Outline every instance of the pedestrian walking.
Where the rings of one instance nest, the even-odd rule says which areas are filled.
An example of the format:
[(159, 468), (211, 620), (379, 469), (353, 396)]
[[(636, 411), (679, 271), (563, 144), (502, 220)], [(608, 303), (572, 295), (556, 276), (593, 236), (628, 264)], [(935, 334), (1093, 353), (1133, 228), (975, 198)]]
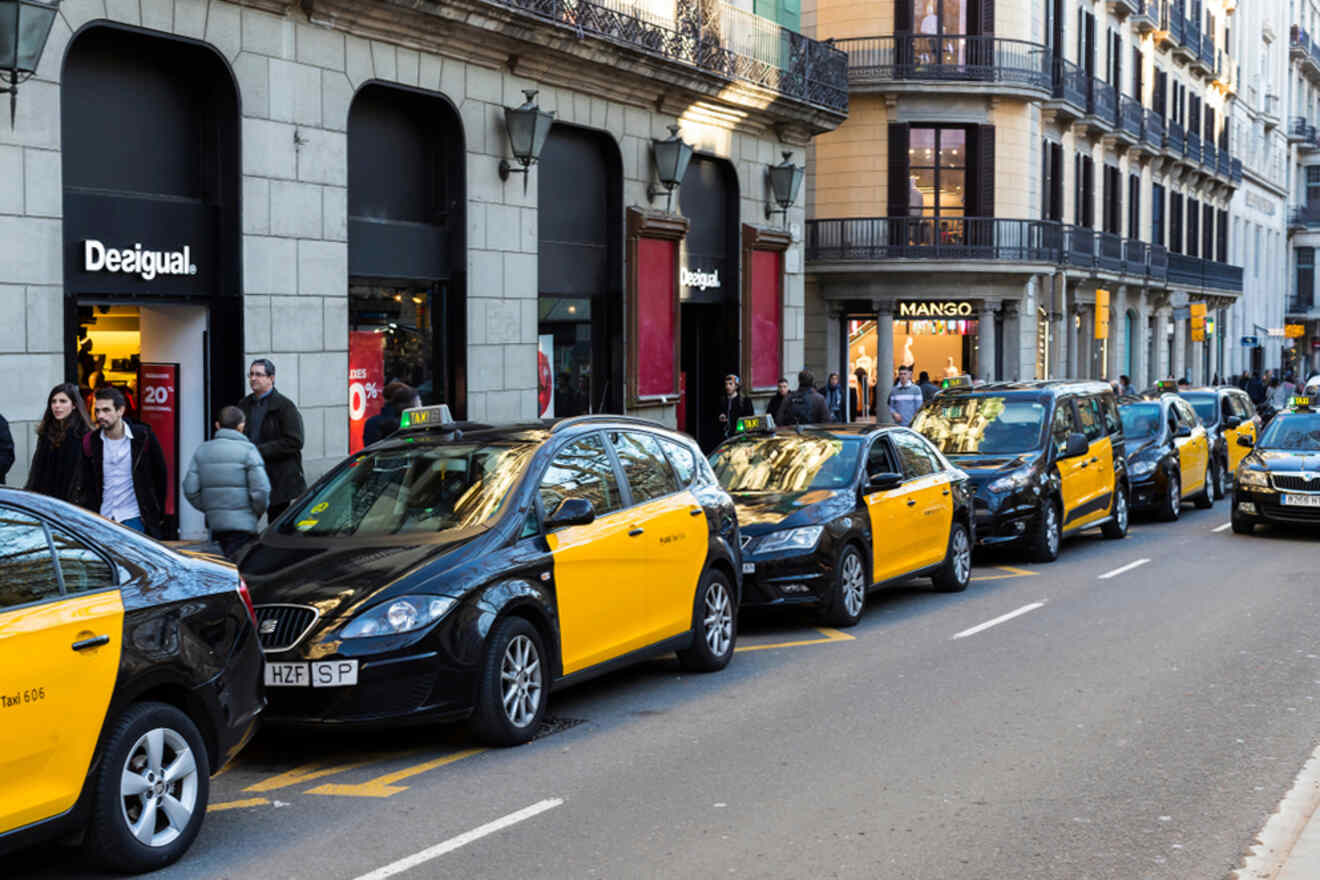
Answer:
[(787, 425), (823, 424), (830, 420), (824, 396), (814, 388), (814, 376), (808, 371), (804, 370), (798, 373), (799, 387), (785, 398), (776, 417), (776, 423)]
[(1133, 392), (1130, 377), (1127, 375), (1120, 375), (1117, 388), (1117, 392), (1120, 396), (1125, 395), (1131, 395)]
[(1270, 379), (1268, 387), (1268, 402), (1277, 410), (1281, 410), (1287, 407), (1289, 397), (1279, 378), (1276, 376)]
[(919, 374), (917, 383), (922, 393), (924, 402), (929, 402), (940, 389), (931, 380), (927, 371), (922, 370)]
[(827, 379), (827, 384), (823, 392), (829, 417), (829, 421), (835, 423), (842, 423), (846, 422), (845, 413), (845, 391), (840, 381), (840, 375), (836, 372), (831, 372)]
[(1267, 396), (1267, 387), (1258, 374), (1253, 373), (1248, 381), (1245, 389), (1249, 397), (1256, 406), (1259, 406), (1266, 402)]
[(0, 485), (5, 485), (5, 479), (15, 460), (15, 447), (10, 428), (6, 419), (0, 414)]
[(276, 519), (306, 488), (301, 457), (304, 435), (302, 418), (295, 404), (275, 389), (275, 365), (268, 359), (262, 358), (251, 362), (248, 380), (252, 391), (237, 404), (245, 416), (245, 434), (256, 446), (264, 462), (271, 487), (267, 514), (270, 521)]
[(387, 385), (385, 390), (386, 404), (379, 413), (366, 421), (363, 432), (363, 445), (368, 446), (395, 433), (399, 429), (402, 413), (407, 409), (412, 408), (416, 400), (416, 392), (412, 387), (402, 382), (395, 381)]
[(721, 402), (721, 411), (718, 416), (718, 422), (722, 437), (727, 438), (733, 434), (739, 418), (754, 415), (754, 406), (751, 400), (741, 393), (741, 387), (740, 377), (734, 374), (729, 374), (724, 377), (724, 396)]
[(765, 413), (770, 414), (777, 422), (779, 419), (780, 408), (789, 395), (789, 385), (788, 380), (784, 377), (780, 377), (777, 384), (777, 391), (775, 395), (771, 397), (766, 406)]
[(121, 391), (115, 386), (103, 386), (95, 391), (93, 414), (98, 428), (83, 436), (80, 445), (82, 454), (75, 492), (80, 505), (120, 524), (155, 537), (162, 537), (168, 474), (163, 449), (147, 425), (129, 422), (125, 417), (126, 402)]
[(91, 429), (90, 419), (78, 387), (71, 383), (62, 383), (55, 386), (48, 395), (47, 407), (37, 427), (37, 447), (32, 458), (25, 489), (66, 501), (76, 501), (73, 490), (80, 464), (82, 439)]
[(920, 388), (912, 380), (912, 367), (908, 365), (899, 366), (898, 380), (891, 390), (888, 399), (888, 408), (895, 424), (906, 426), (910, 426), (916, 414), (924, 406), (925, 399)]
[(184, 479), (184, 494), (190, 504), (205, 515), (207, 525), (226, 558), (235, 562), (242, 547), (257, 535), (259, 518), (266, 510), (270, 493), (270, 484), (261, 455), (244, 433), (245, 415), (237, 406), (227, 406), (220, 412), (213, 439), (205, 442), (195, 451)]

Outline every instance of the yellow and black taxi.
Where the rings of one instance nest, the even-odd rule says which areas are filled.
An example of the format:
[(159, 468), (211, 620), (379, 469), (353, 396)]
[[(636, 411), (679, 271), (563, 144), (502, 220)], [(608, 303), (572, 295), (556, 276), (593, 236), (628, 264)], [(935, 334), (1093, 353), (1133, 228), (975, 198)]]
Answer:
[(1157, 388), (1141, 398), (1125, 400), (1120, 409), (1127, 449), (1129, 478), (1132, 485), (1132, 509), (1154, 511), (1161, 520), (1170, 521), (1178, 519), (1184, 500), (1193, 500), (1199, 508), (1211, 508), (1215, 495), (1214, 487), (1219, 467), (1214, 450), (1214, 438), (1202, 424), (1191, 402), (1175, 392)]
[(262, 662), (250, 600), (234, 567), (213, 558), (178, 554), (149, 538), (63, 502), (37, 494), (0, 488), (0, 777), (0, 854), (35, 843), (80, 832), (87, 855), (111, 870), (133, 873), (159, 869), (181, 857), (198, 833), (208, 805), (210, 777), (241, 749), (253, 732), (262, 706)]
[(1175, 391), (1190, 404), (1209, 435), (1211, 447), (1211, 471), (1210, 480), (1215, 500), (1226, 498), (1237, 467), (1250, 449), (1237, 443), (1237, 438), (1243, 436), (1254, 440), (1257, 435), (1258, 418), (1253, 403), (1244, 391), (1232, 386), (1212, 386), (1214, 387), (1180, 388)]
[(1248, 453), (1237, 470), (1232, 506), (1231, 520), (1233, 531), (1240, 534), (1251, 534), (1256, 524), (1263, 522), (1307, 526), (1320, 526), (1320, 399), (1312, 397), (1293, 397), (1287, 408), (1270, 420), (1257, 441), (1244, 437), (1237, 441)]
[(929, 575), (939, 591), (962, 591), (969, 583), (974, 535), (966, 476), (951, 465), (922, 436), (906, 428), (863, 425), (802, 426), (776, 429), (769, 415), (739, 419), (737, 433), (714, 450), (709, 459), (717, 479), (733, 498), (742, 536), (743, 606), (809, 605), (819, 607), (829, 624), (849, 627), (860, 620), (869, 590), (910, 576)]
[(1064, 535), (1099, 526), (1106, 538), (1123, 539), (1129, 526), (1129, 490), (1122, 429), (1114, 393), (1107, 383), (1088, 381), (1033, 381), (990, 383), (974, 386), (964, 377), (949, 379), (915, 419), (912, 427), (932, 442), (955, 466), (969, 474), (974, 497), (976, 536), (981, 545), (1022, 544), (1033, 560), (1045, 562), (1056, 560)]
[(266, 658), (267, 718), (273, 722), (319, 725), (470, 719), (477, 737), (496, 745), (523, 744), (537, 733), (551, 689), (596, 675), (626, 663), (674, 651), (685, 668), (700, 671), (722, 669), (734, 652), (740, 580), (737, 527), (732, 501), (716, 481), (694, 440), (651, 422), (611, 415), (498, 427), (451, 421), (444, 406), (405, 411), (399, 432), (342, 462), (309, 490), (254, 543), (239, 562), (253, 593)]

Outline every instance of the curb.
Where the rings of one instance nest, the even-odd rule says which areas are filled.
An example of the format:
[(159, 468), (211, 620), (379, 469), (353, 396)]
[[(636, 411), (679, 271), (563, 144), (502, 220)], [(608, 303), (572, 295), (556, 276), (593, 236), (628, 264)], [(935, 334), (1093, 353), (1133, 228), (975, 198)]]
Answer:
[(1320, 877), (1320, 756), (1320, 747), (1317, 747), (1298, 775), (1292, 787), (1259, 834), (1243, 866), (1232, 874), (1233, 880), (1285, 880)]

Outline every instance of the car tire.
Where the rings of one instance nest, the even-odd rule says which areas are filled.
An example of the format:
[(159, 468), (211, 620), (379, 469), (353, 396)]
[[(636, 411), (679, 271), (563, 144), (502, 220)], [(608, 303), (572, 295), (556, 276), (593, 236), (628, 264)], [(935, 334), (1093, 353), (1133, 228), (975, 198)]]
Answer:
[(521, 745), (533, 739), (545, 714), (549, 693), (549, 669), (542, 639), (535, 626), (522, 617), (510, 616), (499, 619), (486, 639), (486, 648), (480, 669), (477, 699), (471, 725), (476, 737), (489, 745), (503, 747)]
[(1102, 534), (1106, 539), (1115, 540), (1122, 539), (1127, 535), (1130, 517), (1130, 508), (1127, 488), (1121, 484), (1117, 484), (1114, 505), (1111, 519), (1102, 526)]
[(1061, 516), (1057, 502), (1052, 498), (1047, 498), (1042, 507), (1039, 517), (1038, 527), (1029, 540), (1028, 555), (1031, 561), (1045, 563), (1051, 562), (1057, 559), (1061, 542)]
[(931, 578), (935, 591), (952, 593), (965, 591), (969, 583), (972, 560), (971, 543), (967, 528), (962, 522), (953, 521), (944, 563)]
[(1166, 482), (1166, 489), (1165, 496), (1162, 500), (1158, 512), (1158, 516), (1160, 520), (1167, 522), (1175, 521), (1179, 518), (1181, 510), (1181, 484), (1177, 471), (1169, 472)]
[(696, 595), (693, 622), (693, 640), (690, 647), (677, 652), (679, 662), (683, 669), (694, 672), (713, 672), (725, 668), (732, 658), (737, 636), (737, 599), (728, 576), (719, 569), (711, 568), (702, 580)]
[(1217, 467), (1212, 460), (1207, 465), (1203, 483), (1203, 489), (1193, 499), (1198, 509), (1209, 509), (1213, 507), (1214, 500), (1211, 480), (1214, 471)]
[(200, 830), (208, 804), (210, 765), (203, 738), (191, 718), (173, 705), (157, 702), (145, 702), (132, 705), (108, 726), (100, 760), (90, 781), (94, 787), (91, 815), (83, 845), (90, 859), (117, 872), (140, 873), (158, 870), (178, 860), (190, 846)]
[(1214, 499), (1219, 500), (1225, 498), (1229, 493), (1228, 480), (1228, 468), (1226, 462), (1222, 461), (1216, 460), (1214, 467)]
[(1238, 509), (1237, 504), (1232, 507), (1231, 520), (1231, 526), (1232, 530), (1235, 534), (1248, 535), (1254, 532), (1256, 524), (1254, 520), (1241, 514)]

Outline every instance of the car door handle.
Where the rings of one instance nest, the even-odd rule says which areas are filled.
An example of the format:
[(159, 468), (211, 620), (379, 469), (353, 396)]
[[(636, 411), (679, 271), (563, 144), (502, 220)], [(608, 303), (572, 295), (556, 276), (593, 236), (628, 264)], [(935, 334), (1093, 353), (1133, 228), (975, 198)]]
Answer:
[(689, 510), (689, 515), (694, 517), (702, 515), (704, 512), (704, 508), (698, 507)]
[(1090, 463), (1098, 463), (1099, 459), (1098, 458), (1093, 456), (1089, 460)]
[(916, 500), (914, 499), (909, 498), (906, 503), (910, 507), (912, 507), (916, 505)]
[(946, 488), (942, 490), (942, 495), (945, 496), (949, 496), (950, 494), (950, 489)]
[(75, 651), (81, 651), (101, 646), (109, 643), (110, 639), (109, 635), (101, 635), (73, 642), (71, 648)]
[(644, 528), (640, 527), (635, 527), (629, 531), (629, 536), (634, 537), (642, 535), (644, 532)]

